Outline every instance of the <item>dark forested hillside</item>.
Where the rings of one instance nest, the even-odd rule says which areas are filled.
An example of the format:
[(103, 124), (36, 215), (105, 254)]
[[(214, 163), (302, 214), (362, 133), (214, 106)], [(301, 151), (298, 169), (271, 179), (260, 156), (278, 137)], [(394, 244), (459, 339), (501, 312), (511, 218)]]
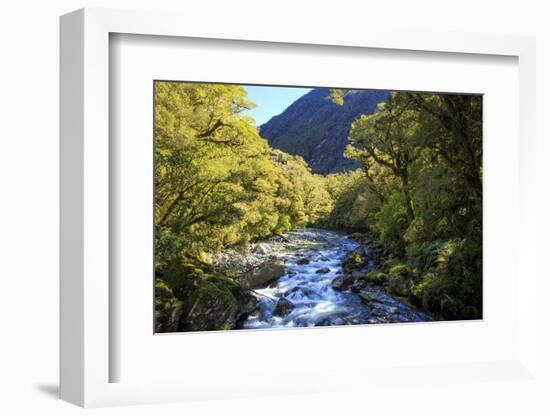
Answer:
[(342, 106), (330, 99), (330, 88), (317, 88), (300, 98), (290, 106), (281, 114), (272, 118), (260, 128), (261, 136), (267, 139), (271, 146), (291, 154), (302, 156), (309, 165), (314, 173), (326, 174), (343, 171), (359, 167), (359, 163), (352, 159), (348, 159), (343, 156), (343, 151), (348, 143), (347, 139), (352, 122), (359, 116), (363, 114), (371, 114), (376, 110), (377, 104), (387, 99), (388, 93), (384, 91), (367, 90), (361, 91), (355, 90), (347, 92), (344, 96)]

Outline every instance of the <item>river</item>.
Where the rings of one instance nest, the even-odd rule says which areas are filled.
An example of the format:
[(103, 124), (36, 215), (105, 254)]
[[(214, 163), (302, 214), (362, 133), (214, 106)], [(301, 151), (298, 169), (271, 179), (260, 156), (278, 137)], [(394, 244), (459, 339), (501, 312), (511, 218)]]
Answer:
[[(357, 293), (350, 291), (337, 291), (332, 286), (332, 281), (338, 276), (343, 274), (342, 261), (347, 252), (358, 247), (358, 243), (344, 234), (326, 230), (314, 229), (286, 233), (289, 242), (282, 243), (273, 241), (265, 243), (270, 251), (286, 264), (286, 273), (268, 287), (255, 290), (261, 306), (256, 314), (250, 315), (242, 324), (242, 329), (297, 327), (406, 322), (420, 322), (433, 320), (427, 313), (412, 308), (386, 293), (382, 288), (375, 286), (368, 286)], [(281, 299), (287, 299), (291, 304), (291, 311), (284, 314), (276, 313), (276, 304)]]

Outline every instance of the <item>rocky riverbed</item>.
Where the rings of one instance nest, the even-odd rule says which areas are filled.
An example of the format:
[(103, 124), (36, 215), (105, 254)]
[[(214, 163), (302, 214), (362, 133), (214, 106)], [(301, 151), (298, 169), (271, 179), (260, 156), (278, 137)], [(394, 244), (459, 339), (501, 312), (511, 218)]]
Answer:
[(231, 250), (220, 254), (214, 261), (218, 268), (236, 270), (242, 285), (251, 289), (258, 300), (258, 307), (236, 326), (243, 329), (368, 324), (398, 322), (419, 322), (433, 320), (426, 312), (419, 310), (388, 294), (377, 281), (376, 260), (380, 253), (368, 252), (375, 249), (361, 244), (347, 235), (327, 230), (307, 229), (288, 233), (283, 237), (275, 237), (267, 241), (251, 245), (242, 252)]

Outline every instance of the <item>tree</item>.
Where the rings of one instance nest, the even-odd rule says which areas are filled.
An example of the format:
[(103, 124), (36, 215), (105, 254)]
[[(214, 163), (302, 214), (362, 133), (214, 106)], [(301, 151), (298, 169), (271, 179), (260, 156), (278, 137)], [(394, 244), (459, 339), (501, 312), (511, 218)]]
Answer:
[(403, 101), (400, 95), (392, 94), (388, 102), (380, 105), (378, 111), (371, 115), (363, 115), (353, 123), (349, 138), (352, 147), (348, 148), (348, 154), (359, 159), (362, 163), (366, 176), (369, 177), (373, 165), (377, 164), (383, 166), (392, 171), (395, 176), (400, 179), (407, 216), (410, 223), (414, 220), (414, 210), (412, 194), (411, 173), (411, 167), (418, 157), (421, 150), (416, 146), (415, 140), (418, 129), (418, 113)]
[[(392, 250), (389, 260), (382, 266), (390, 275), (396, 270), (408, 270), (398, 278), (405, 279), (402, 286), (408, 288), (409, 299), (418, 302), (437, 316), (449, 319), (463, 319), (480, 318), (482, 308), (482, 97), (472, 95), (412, 93), (394, 92), (375, 114), (361, 116), (352, 126), (346, 155), (361, 162), (364, 178), (358, 178), (336, 197), (332, 216), (342, 211), (341, 206), (354, 210), (382, 240), (390, 245)], [(351, 201), (358, 195), (364, 195), (367, 188), (371, 193), (369, 197), (379, 200), (378, 206), (371, 204), (354, 205)], [(342, 98), (347, 92), (335, 89), (331, 95), (333, 101)]]
[(302, 158), (271, 149), (260, 136), (253, 120), (243, 114), (244, 109), (252, 108), (254, 104), (247, 100), (244, 88), (235, 85), (168, 82), (156, 82), (155, 87), (155, 218), (157, 237), (157, 263), (161, 269), (173, 260), (182, 256), (208, 260), (209, 254), (228, 246), (242, 244), (299, 226), (314, 222), (331, 211), (332, 201), (321, 177), (313, 174)]

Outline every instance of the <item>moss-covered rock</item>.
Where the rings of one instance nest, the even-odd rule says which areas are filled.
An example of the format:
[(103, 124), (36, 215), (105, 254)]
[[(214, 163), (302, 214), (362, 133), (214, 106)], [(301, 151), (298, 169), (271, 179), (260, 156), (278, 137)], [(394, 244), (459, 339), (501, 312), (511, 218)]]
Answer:
[(364, 275), (363, 280), (364, 280), (368, 283), (374, 284), (377, 285), (384, 285), (388, 280), (388, 275), (380, 271), (372, 271)]
[(155, 283), (155, 332), (174, 332), (178, 331), (179, 324), (183, 311), (183, 306), (181, 301), (175, 297), (172, 291), (163, 280), (157, 279)]
[(248, 290), (229, 277), (216, 271), (209, 266), (188, 261), (181, 261), (171, 265), (163, 274), (166, 280), (158, 278), (155, 290), (155, 298), (156, 332), (218, 330), (231, 329), (236, 327), (239, 321), (257, 308), (259, 302)]
[(365, 248), (362, 246), (360, 246), (346, 254), (343, 260), (342, 265), (345, 273), (350, 273), (355, 270), (358, 270), (366, 266), (367, 266), (367, 257), (365, 253)]
[(234, 329), (239, 321), (257, 308), (258, 302), (256, 298), (247, 290), (228, 278), (214, 275), (211, 275), (202, 282), (189, 298), (187, 312), (182, 318), (180, 324), (180, 330), (189, 331), (220, 330)]
[(211, 282), (206, 282), (195, 291), (189, 302), (190, 306), (189, 311), (182, 323), (182, 328), (186, 330), (195, 331), (208, 330), (231, 329), (235, 324), (238, 318), (237, 314), (238, 306), (236, 300), (228, 288), (221, 286), (221, 287)]
[(412, 270), (407, 266), (402, 264), (398, 264), (389, 270), (389, 275), (387, 284), (389, 291), (399, 296), (409, 296), (412, 292), (412, 287), (414, 283), (415, 276)]

